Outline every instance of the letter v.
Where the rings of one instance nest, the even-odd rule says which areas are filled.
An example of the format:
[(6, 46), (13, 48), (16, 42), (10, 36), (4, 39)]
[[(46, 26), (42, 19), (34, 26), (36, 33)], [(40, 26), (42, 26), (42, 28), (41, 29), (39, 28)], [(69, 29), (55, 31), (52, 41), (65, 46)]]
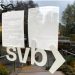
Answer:
[(17, 48), (17, 50), (19, 58), (20, 63), (26, 63), (28, 56), (30, 49), (31, 48), (26, 48), (24, 56), (24, 59), (22, 56), (21, 49), (19, 48)]

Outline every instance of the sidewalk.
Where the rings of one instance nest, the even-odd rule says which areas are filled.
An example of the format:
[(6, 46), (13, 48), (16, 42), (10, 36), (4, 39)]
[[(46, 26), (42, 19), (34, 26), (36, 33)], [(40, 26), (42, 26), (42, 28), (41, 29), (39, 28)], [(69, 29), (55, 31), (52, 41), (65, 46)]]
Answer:
[(28, 73), (22, 73), (14, 74), (14, 73), (10, 75), (64, 75), (62, 72), (58, 71), (53, 74), (48, 73), (50, 72), (40, 72)]
[(24, 67), (16, 68), (16, 73), (9, 74), (12, 75), (64, 75), (62, 72), (58, 71), (57, 71), (53, 74), (49, 74), (51, 73), (45, 70), (43, 70), (45, 69), (37, 66), (26, 66)]

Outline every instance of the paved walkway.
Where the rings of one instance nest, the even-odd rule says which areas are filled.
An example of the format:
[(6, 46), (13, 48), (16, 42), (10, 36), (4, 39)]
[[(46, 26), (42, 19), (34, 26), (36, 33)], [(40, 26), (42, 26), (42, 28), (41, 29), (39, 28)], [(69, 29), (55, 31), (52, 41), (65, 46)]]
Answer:
[(58, 71), (57, 71), (53, 74), (49, 74), (51, 73), (47, 71), (40, 67), (36, 66), (26, 66), (24, 67), (20, 68), (22, 67), (18, 68), (16, 68), (16, 73), (9, 74), (12, 75), (64, 75), (62, 72)]
[(28, 73), (22, 73), (14, 74), (14, 73), (10, 75), (64, 75), (62, 72), (58, 71), (57, 71), (53, 74), (48, 73), (50, 72), (40, 72)]

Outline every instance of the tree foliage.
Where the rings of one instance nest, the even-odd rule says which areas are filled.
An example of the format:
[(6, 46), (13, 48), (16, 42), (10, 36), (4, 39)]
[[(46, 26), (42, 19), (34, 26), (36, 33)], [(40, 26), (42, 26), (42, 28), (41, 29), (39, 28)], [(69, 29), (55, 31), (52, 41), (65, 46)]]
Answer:
[(64, 36), (65, 34), (64, 35), (65, 31), (65, 26), (60, 23), (59, 24), (59, 34), (60, 36)]
[(66, 25), (66, 28), (65, 35), (69, 36), (71, 34), (75, 34), (75, 3), (71, 4), (73, 5), (68, 4), (67, 8), (64, 10), (62, 18), (62, 22)]

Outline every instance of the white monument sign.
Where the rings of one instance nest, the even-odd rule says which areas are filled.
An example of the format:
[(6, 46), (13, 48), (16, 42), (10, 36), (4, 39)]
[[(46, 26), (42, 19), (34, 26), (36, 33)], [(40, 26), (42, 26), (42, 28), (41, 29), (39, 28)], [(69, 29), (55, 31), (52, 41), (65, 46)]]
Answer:
[[(46, 64), (47, 60), (47, 55), (45, 51), (46, 50), (51, 51), (53, 54), (55, 58), (55, 61), (49, 70), (52, 73), (54, 73), (65, 61), (61, 54), (59, 53), (58, 48), (58, 36), (59, 20), (59, 8), (54, 6), (48, 6), (44, 7), (40, 7), (34, 8), (30, 8), (28, 12), (28, 34), (29, 44), (29, 48), (26, 48), (25, 51), (24, 56), (22, 55), (21, 48), (25, 48), (24, 45), (24, 11), (13, 11), (7, 12), (2, 14), (2, 45), (6, 47), (7, 47), (7, 51), (8, 55), (6, 55), (6, 58), (11, 61), (15, 61), (17, 58), (17, 56), (15, 52), (17, 52), (17, 53), (19, 57), (19, 61), (22, 63), (26, 63), (29, 52), (31, 49), (31, 64), (33, 65), (35, 64), (39, 66), (44, 66)], [(43, 61), (39, 62), (35, 60), (35, 56), (38, 52), (42, 54), (42, 60)], [(11, 54), (13, 57), (12, 59), (10, 56)], [(11, 51), (12, 48), (14, 52)]]

